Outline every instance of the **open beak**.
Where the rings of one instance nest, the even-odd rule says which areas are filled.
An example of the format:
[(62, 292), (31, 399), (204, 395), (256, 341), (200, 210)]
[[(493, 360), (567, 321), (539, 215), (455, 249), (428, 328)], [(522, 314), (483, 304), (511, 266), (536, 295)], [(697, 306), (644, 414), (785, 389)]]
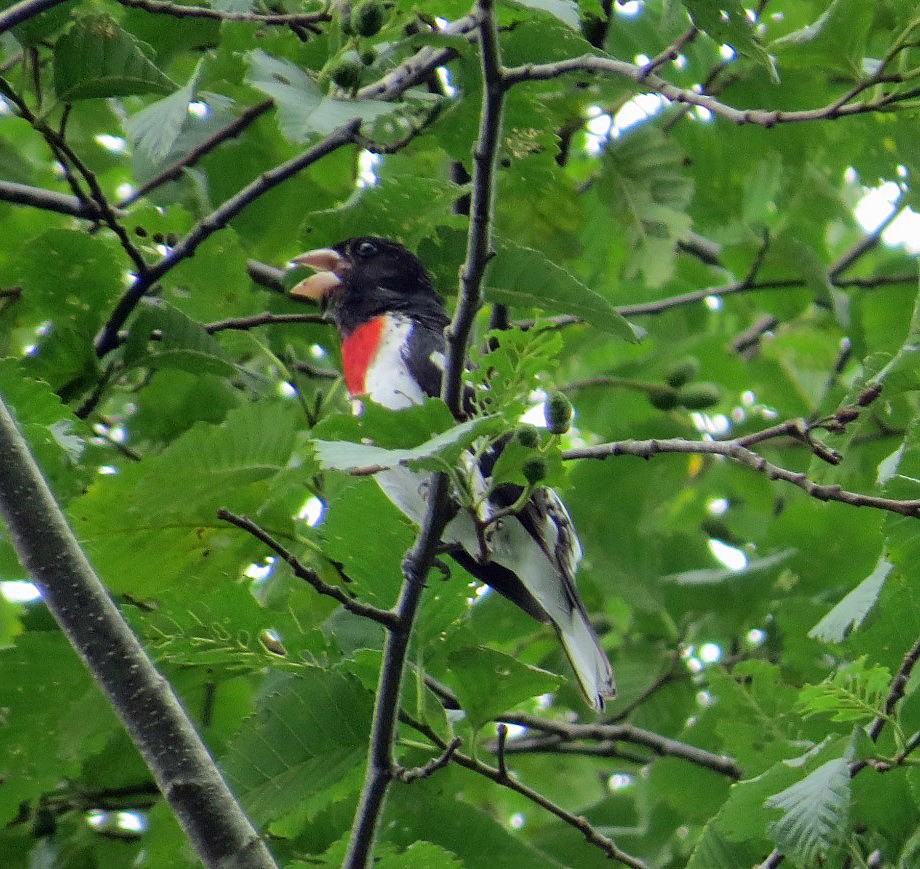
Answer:
[(340, 285), (344, 276), (348, 269), (348, 262), (344, 257), (332, 248), (321, 248), (306, 252), (292, 259), (293, 263), (314, 269), (316, 273), (295, 285), (290, 291), (290, 295), (309, 299), (319, 302), (330, 292)]

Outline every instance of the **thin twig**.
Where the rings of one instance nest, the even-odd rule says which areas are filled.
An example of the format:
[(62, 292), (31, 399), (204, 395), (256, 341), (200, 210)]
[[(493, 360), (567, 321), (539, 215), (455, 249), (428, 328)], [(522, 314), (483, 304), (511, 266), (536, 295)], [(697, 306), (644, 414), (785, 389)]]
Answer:
[(405, 783), (411, 783), (417, 780), (429, 777), (437, 771), (447, 766), (455, 752), (463, 742), (461, 738), (455, 737), (440, 754), (421, 767), (407, 768), (396, 766), (393, 771), (394, 777)]
[(891, 211), (873, 231), (866, 234), (829, 266), (827, 274), (832, 285), (840, 275), (867, 253), (876, 247), (880, 242), (884, 232), (906, 209), (897, 207), (897, 201), (892, 206)]
[(410, 637), (428, 573), (437, 554), (441, 535), (450, 515), (448, 481), (445, 473), (434, 473), (431, 478), (428, 510), (415, 544), (403, 562), (403, 581), (396, 609), (397, 623), (386, 634), (371, 731), (366, 774), (353, 823), (348, 851), (343, 864), (348, 869), (363, 869), (370, 865), (374, 838), (387, 789), (394, 776), (393, 746), (395, 737), (404, 668)]
[(290, 566), (294, 575), (310, 584), (319, 594), (333, 598), (351, 613), (371, 620), (391, 629), (397, 625), (397, 615), (389, 610), (385, 610), (363, 603), (352, 598), (340, 589), (323, 581), (316, 572), (306, 567), (286, 548), (267, 532), (247, 517), (235, 514), (222, 507), (217, 514), (218, 518), (231, 524), (245, 531), (269, 547)]
[[(358, 90), (356, 96), (360, 99), (394, 100), (409, 88), (426, 80), (438, 67), (442, 66), (458, 54), (453, 48), (437, 48), (426, 46), (376, 82), (367, 85)], [(443, 35), (469, 35), (479, 27), (479, 16), (475, 10), (472, 14), (456, 20), (438, 32)]]
[[(348, 851), (344, 864), (349, 869), (365, 869), (370, 863), (374, 837), (386, 793), (393, 776), (393, 749), (403, 674), (409, 639), (427, 576), (439, 551), (441, 535), (452, 513), (446, 473), (438, 472), (431, 475), (428, 506), (423, 524), (415, 543), (403, 563), (404, 578), (396, 611), (399, 617), (399, 625), (387, 633), (373, 719), (366, 774), (352, 828)], [(488, 253), (491, 219), (495, 154), (500, 133), (502, 91), (500, 87), (498, 51), (492, 0), (478, 0), (475, 10), (480, 21), (480, 50), (484, 81), (484, 94), (479, 138), (474, 153), (474, 207), (478, 197), (478, 211), (473, 208), (465, 269), (461, 271), (461, 298), (453, 320), (446, 333), (448, 343), (441, 394), (450, 407), (458, 408), (462, 373), (465, 365), (467, 344), (473, 318), (480, 303), (480, 284)]]
[(641, 67), (641, 73), (640, 82), (667, 63), (676, 59), (684, 47), (695, 39), (699, 32), (695, 24), (693, 24), (670, 45)]
[(203, 324), (202, 328), (210, 334), (230, 330), (247, 330), (261, 326), (284, 324), (328, 324), (328, 320), (320, 313), (282, 313), (264, 312), (258, 314), (221, 320)]

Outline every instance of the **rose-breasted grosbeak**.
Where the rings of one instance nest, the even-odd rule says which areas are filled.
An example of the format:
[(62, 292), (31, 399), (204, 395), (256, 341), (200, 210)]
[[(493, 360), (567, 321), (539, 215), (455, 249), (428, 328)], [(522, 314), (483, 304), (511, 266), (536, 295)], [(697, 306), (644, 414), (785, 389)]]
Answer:
[[(302, 254), (292, 261), (317, 271), (292, 289), (293, 295), (319, 301), (340, 332), (345, 383), (352, 397), (365, 397), (390, 409), (404, 408), (440, 394), (445, 345), (444, 330), (450, 319), (428, 273), (415, 256), (396, 242), (375, 237), (360, 237)], [(482, 530), (468, 510), (460, 510), (446, 527), (442, 542), (455, 546), (451, 555), (475, 577), (496, 590), (538, 620), (554, 625), (587, 700), (597, 709), (603, 709), (604, 699), (616, 695), (613, 674), (577, 592), (574, 577), (582, 551), (566, 508), (552, 489), (539, 487), (519, 512), (495, 522), (490, 528), (487, 559), (483, 559)], [(403, 467), (377, 473), (376, 479), (393, 503), (418, 525), (426, 513), (427, 477)], [(523, 489), (507, 483), (489, 494), (480, 523), (496, 510), (515, 504)], [(498, 455), (494, 450), (475, 472), (483, 494), (488, 492), (488, 474)]]

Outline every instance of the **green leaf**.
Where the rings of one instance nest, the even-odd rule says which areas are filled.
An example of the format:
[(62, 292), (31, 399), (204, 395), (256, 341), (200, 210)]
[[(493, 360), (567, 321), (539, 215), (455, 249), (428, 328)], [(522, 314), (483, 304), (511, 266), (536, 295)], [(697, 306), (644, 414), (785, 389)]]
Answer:
[(111, 589), (143, 598), (191, 577), (200, 582), (218, 583), (236, 579), (247, 564), (265, 550), (251, 538), (216, 519), (219, 507), (257, 514), (291, 457), (299, 418), (295, 407), (281, 403), (251, 404), (230, 412), (220, 426), (198, 424), (176, 439), (163, 452), (129, 466), (117, 474), (100, 477), (84, 496), (70, 503), (70, 516), (78, 536)]
[(805, 715), (829, 714), (832, 721), (843, 722), (856, 721), (874, 718), (883, 711), (886, 697), (891, 683), (891, 675), (886, 667), (867, 667), (867, 658), (863, 656), (857, 660), (838, 668), (831, 677), (816, 685), (807, 685), (800, 691), (796, 708)]
[(574, 0), (516, 0), (508, 5), (524, 7), (548, 13), (575, 30), (579, 30), (581, 24), (578, 5)]
[(155, 164), (163, 161), (170, 153), (184, 127), (188, 117), (188, 106), (195, 99), (204, 61), (200, 61), (186, 84), (163, 99), (153, 103), (125, 120), (124, 124), (126, 132), (136, 148), (144, 151)]
[(437, 398), (431, 398), (420, 404), (394, 411), (372, 402), (365, 402), (360, 413), (345, 413), (331, 414), (323, 418), (312, 430), (313, 436), (321, 440), (342, 440), (360, 444), (372, 444), (389, 449), (411, 448), (453, 427), (456, 422), (444, 402)]
[(374, 445), (337, 441), (313, 440), (312, 444), (319, 463), (324, 467), (331, 470), (350, 471), (367, 468), (389, 469), (403, 466), (431, 470), (443, 467), (444, 463), (453, 464), (464, 449), (478, 437), (494, 430), (495, 417), (480, 417), (463, 422), (411, 449), (388, 449)]
[(525, 664), (513, 657), (485, 647), (468, 647), (452, 651), (447, 662), (448, 673), (446, 680), (454, 690), (474, 729), (478, 729), (493, 718), (524, 700), (557, 690), (565, 682), (562, 678), (548, 671)]
[[(124, 351), (124, 361), (127, 366), (157, 369), (169, 367), (179, 368), (196, 374), (207, 373), (232, 377), (238, 373), (237, 367), (216, 338), (180, 311), (168, 303), (158, 299), (146, 302), (132, 323)], [(153, 332), (161, 333), (161, 340), (150, 340)]]
[(307, 822), (332, 803), (356, 793), (361, 784), (374, 696), (363, 687), (358, 679), (343, 671), (331, 672), (312, 667), (299, 674), (280, 677), (272, 689), (261, 698), (257, 709), (230, 744), (222, 765), (231, 785), (256, 823), (268, 826), (274, 834), (286, 837), (296, 836)]
[(637, 330), (616, 311), (612, 304), (538, 251), (503, 239), (497, 242), (497, 255), (491, 263), (486, 276), (486, 297), (489, 301), (516, 307), (532, 308), (574, 315), (602, 330), (631, 342), (639, 340)]
[(772, 59), (761, 43), (753, 24), (740, 0), (682, 0), (684, 6), (690, 13), (695, 24), (709, 35), (718, 43), (728, 44), (740, 54), (747, 56), (769, 71), (773, 81), (778, 83), (779, 79)]
[[(0, 683), (0, 766), (0, 824), (5, 826), (19, 813), (22, 803), (38, 799), (41, 794), (54, 789), (63, 776), (76, 775), (79, 767), (74, 758), (72, 707), (92, 686), (89, 674), (62, 634), (55, 631), (37, 631), (33, 629), (18, 639), (15, 648), (0, 649), (0, 669), (4, 673)], [(95, 697), (104, 714), (105, 701), (97, 692)]]
[(800, 67), (810, 69), (822, 68), (855, 78), (864, 75), (863, 57), (874, 14), (873, 7), (858, 0), (833, 0), (826, 10), (813, 22), (771, 43), (769, 49), (784, 67)]
[(83, 99), (150, 93), (171, 93), (177, 86), (151, 62), (136, 39), (108, 16), (89, 16), (78, 20), (74, 25), (56, 44), (54, 54), (54, 87), (60, 101), (67, 102)]
[(603, 168), (598, 181), (598, 191), (607, 206), (624, 226), (632, 252), (626, 275), (630, 278), (643, 273), (647, 285), (653, 288), (661, 286), (673, 275), (676, 244), (687, 237), (693, 222), (687, 213), (694, 187), (692, 179), (685, 173), (681, 150), (654, 127), (644, 125), (631, 129), (607, 145), (603, 159)]
[(364, 121), (373, 120), (394, 112), (398, 106), (392, 103), (372, 100), (343, 100), (326, 97), (314, 80), (291, 62), (273, 57), (258, 48), (247, 55), (248, 66), (247, 83), (271, 97), (275, 102), (282, 133), (293, 142), (305, 142), (316, 134), (327, 134), (352, 119), (359, 118)]
[(783, 810), (783, 817), (769, 825), (768, 830), (780, 850), (803, 864), (812, 864), (822, 855), (829, 855), (842, 845), (849, 831), (850, 776), (849, 767), (853, 754), (852, 746), (843, 756), (827, 761), (801, 780), (766, 800), (764, 807)]
[[(453, 212), (454, 203), (462, 195), (462, 188), (448, 180), (421, 176), (383, 177), (378, 183), (367, 187), (355, 189), (346, 201), (338, 207), (316, 211), (307, 215), (300, 233), (303, 245), (319, 247), (337, 243), (347, 238), (362, 235), (379, 235), (395, 238), (414, 250), (432, 235), (432, 226), (450, 226), (458, 228), (464, 225), (464, 220)], [(433, 270), (437, 263), (425, 262)], [(442, 290), (451, 291), (453, 287), (443, 286)]]
[(883, 586), (893, 566), (885, 557), (881, 556), (873, 572), (863, 580), (830, 610), (809, 632), (808, 636), (830, 643), (841, 643), (852, 629), (859, 628), (876, 603)]

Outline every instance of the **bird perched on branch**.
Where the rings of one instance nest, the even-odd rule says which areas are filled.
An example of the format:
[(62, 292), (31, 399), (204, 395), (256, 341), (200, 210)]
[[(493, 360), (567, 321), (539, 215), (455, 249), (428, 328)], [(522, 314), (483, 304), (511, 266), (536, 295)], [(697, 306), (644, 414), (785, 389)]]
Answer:
[[(426, 269), (412, 253), (394, 241), (373, 237), (359, 237), (299, 255), (292, 261), (316, 271), (292, 289), (292, 295), (317, 301), (334, 321), (341, 336), (345, 384), (352, 398), (365, 397), (389, 409), (401, 409), (440, 395), (445, 346), (444, 330), (450, 319)], [(553, 490), (537, 486), (518, 512), (489, 524), (488, 546), (483, 546), (483, 525), (490, 522), (490, 515), (517, 503), (524, 489), (508, 483), (489, 491), (488, 475), (497, 457), (495, 449), (475, 471), (482, 490), (485, 515), (477, 517), (468, 509), (460, 509), (446, 527), (442, 539), (460, 565), (538, 620), (554, 626), (588, 702), (599, 711), (615, 693), (613, 674), (576, 589), (575, 575), (582, 551), (566, 508)], [(379, 472), (375, 477), (392, 502), (418, 525), (426, 513), (427, 476), (403, 467)]]

